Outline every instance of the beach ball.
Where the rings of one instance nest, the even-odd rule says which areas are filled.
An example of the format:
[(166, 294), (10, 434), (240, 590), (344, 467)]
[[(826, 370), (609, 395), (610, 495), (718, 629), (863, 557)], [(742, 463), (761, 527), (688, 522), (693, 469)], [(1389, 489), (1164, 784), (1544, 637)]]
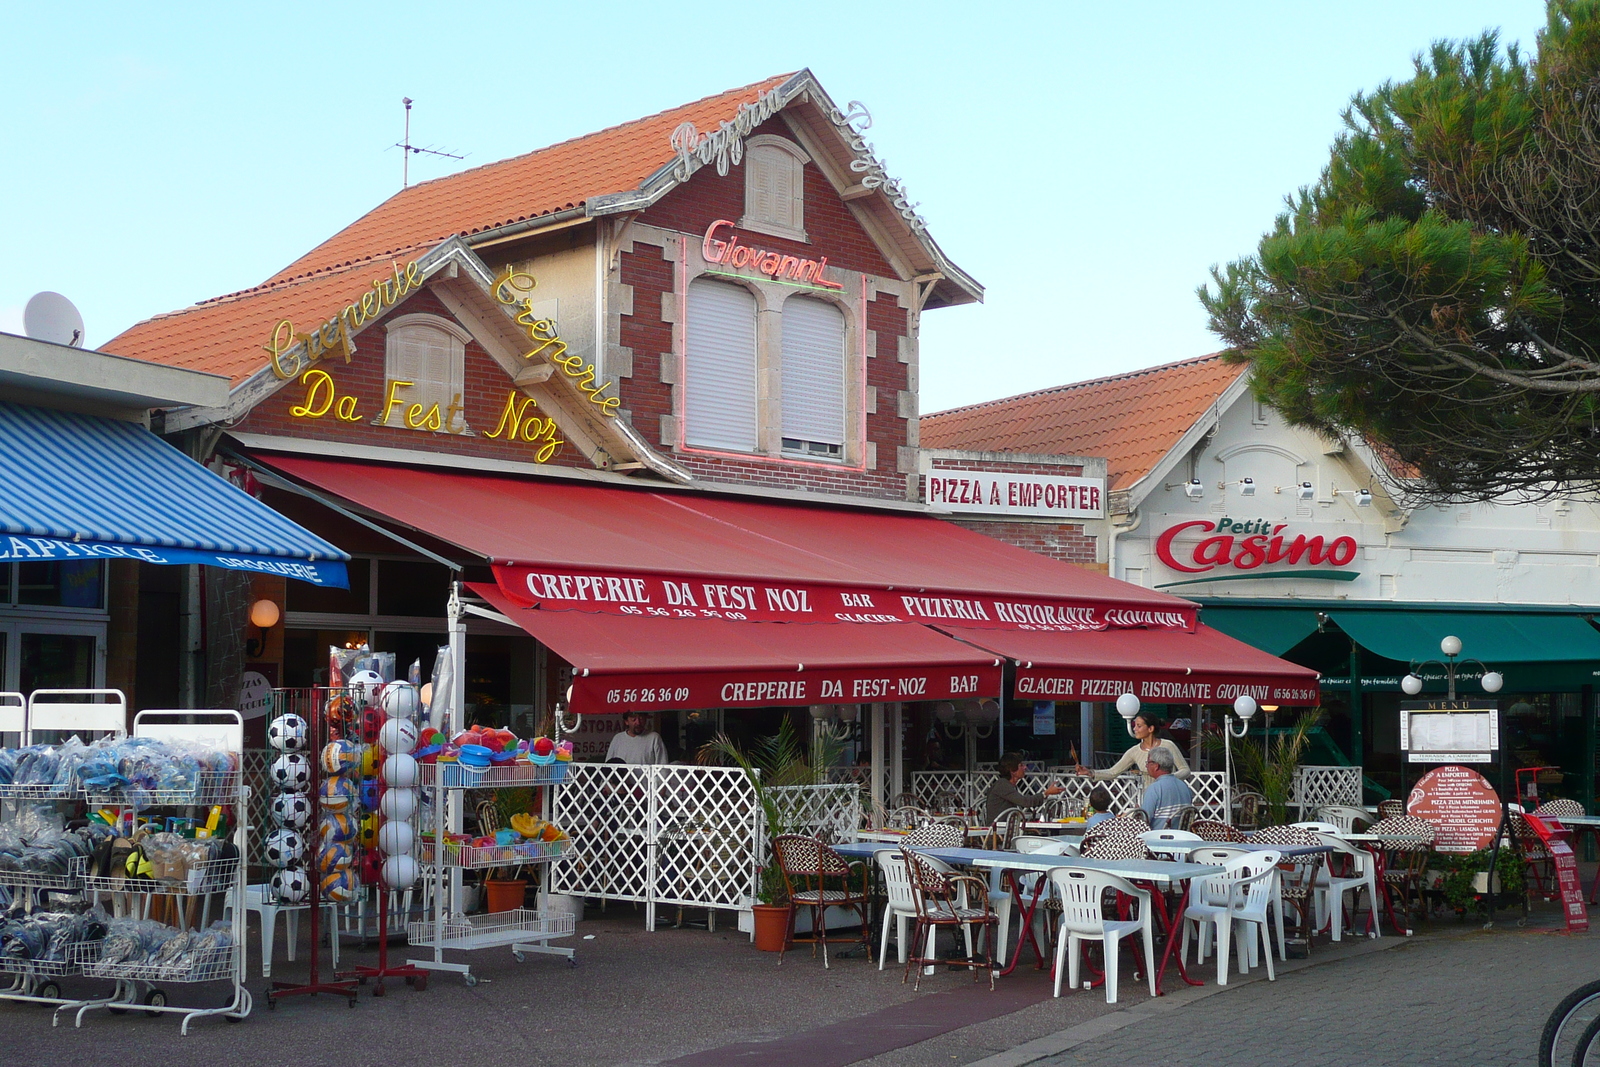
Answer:
[(417, 687), (405, 682), (398, 681), (385, 686), (380, 699), (380, 705), (383, 712), (391, 718), (410, 720), (415, 719), (420, 711), (421, 701)]
[(408, 855), (393, 855), (384, 860), (382, 867), (382, 877), (384, 885), (392, 889), (405, 889), (414, 884), (419, 876), (419, 867), (416, 860)]
[(395, 754), (388, 757), (382, 765), (382, 776), (385, 784), (393, 788), (408, 789), (417, 785), (419, 775), (418, 766), (414, 758), (406, 754)]
[(391, 718), (380, 729), (378, 740), (380, 745), (386, 752), (399, 754), (412, 752), (418, 741), (418, 731), (415, 725), (408, 719)]
[(405, 822), (385, 822), (380, 828), (378, 834), (379, 850), (387, 856), (408, 855), (412, 852), (414, 841), (412, 826)]
[(416, 791), (409, 788), (391, 788), (380, 797), (379, 809), (385, 819), (400, 822), (410, 821), (416, 810)]

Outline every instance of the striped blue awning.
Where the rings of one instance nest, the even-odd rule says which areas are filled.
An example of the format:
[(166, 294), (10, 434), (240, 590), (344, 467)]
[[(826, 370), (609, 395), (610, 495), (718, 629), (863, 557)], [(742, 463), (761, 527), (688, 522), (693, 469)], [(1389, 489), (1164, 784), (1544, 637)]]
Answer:
[(0, 402), (0, 562), (33, 562), (91, 558), (125, 558), (157, 564), (201, 564), (286, 576), (325, 586), (347, 588), (346, 553), (278, 513), (135, 423)]

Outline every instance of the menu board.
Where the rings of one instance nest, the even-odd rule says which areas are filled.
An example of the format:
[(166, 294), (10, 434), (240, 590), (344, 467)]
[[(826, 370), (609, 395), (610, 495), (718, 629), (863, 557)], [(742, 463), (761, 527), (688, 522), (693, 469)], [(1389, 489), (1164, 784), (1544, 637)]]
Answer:
[(1488, 763), (1499, 748), (1499, 712), (1494, 701), (1442, 700), (1402, 701), (1400, 715), (1401, 747), (1410, 763)]
[(1436, 768), (1422, 777), (1411, 790), (1407, 804), (1407, 814), (1427, 820), (1436, 827), (1437, 836), (1434, 848), (1440, 852), (1471, 852), (1491, 846), (1500, 823), (1501, 803), (1499, 796), (1481, 774), (1464, 766), (1448, 765)]

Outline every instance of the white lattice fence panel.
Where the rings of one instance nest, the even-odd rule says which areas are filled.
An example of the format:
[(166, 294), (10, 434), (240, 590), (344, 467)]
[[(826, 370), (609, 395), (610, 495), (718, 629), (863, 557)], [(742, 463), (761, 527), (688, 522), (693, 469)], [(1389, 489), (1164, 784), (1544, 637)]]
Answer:
[(1302, 766), (1297, 769), (1291, 785), (1289, 804), (1299, 808), (1302, 818), (1322, 806), (1334, 804), (1360, 806), (1362, 798), (1363, 768), (1342, 766)]
[(850, 840), (861, 824), (862, 812), (859, 790), (851, 784), (838, 785), (805, 785), (770, 787), (767, 792), (779, 814), (782, 831), (815, 835), (827, 842)]
[(1099, 770), (1108, 769), (1115, 765), (1124, 755), (1125, 751), (1110, 752), (1106, 751), (1095, 751), (1093, 755), (1092, 768)]
[(553, 866), (552, 891), (559, 893), (631, 901), (648, 900), (650, 888), (649, 880), (652, 794), (650, 767), (613, 764), (592, 764), (573, 762), (565, 782), (554, 790), (553, 820), (573, 839), (565, 860)]
[[(684, 767), (670, 766), (650, 767), (655, 819), (655, 902), (708, 907), (742, 907), (754, 894), (761, 847), (758, 842), (759, 804), (753, 787), (741, 768)], [(850, 786), (834, 787), (853, 793)]]
[(1187, 782), (1194, 794), (1193, 804), (1201, 818), (1229, 821), (1227, 817), (1228, 812), (1226, 774), (1220, 771), (1193, 771)]
[[(1111, 794), (1113, 811), (1120, 812), (1138, 806), (1143, 794), (1142, 778), (1138, 775), (1126, 774), (1101, 782), (1089, 776), (1079, 776), (1072, 767), (1056, 767), (1046, 779), (1046, 784), (1060, 786), (1066, 791), (1053, 799), (1050, 810), (1072, 815), (1081, 813), (1094, 786), (1103, 784)], [(1025, 781), (1023, 789), (1032, 788)]]
[(982, 790), (965, 771), (923, 771), (911, 773), (911, 791), (923, 806), (932, 807), (939, 799), (954, 795), (964, 806), (971, 807), (981, 802)]

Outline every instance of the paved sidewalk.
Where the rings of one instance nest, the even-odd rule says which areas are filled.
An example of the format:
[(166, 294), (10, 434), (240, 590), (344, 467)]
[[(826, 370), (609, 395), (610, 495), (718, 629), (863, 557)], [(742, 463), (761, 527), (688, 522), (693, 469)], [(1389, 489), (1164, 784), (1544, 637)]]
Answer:
[(1292, 1063), (1299, 1067), (1378, 1067), (1438, 1063), (1467, 1067), (1504, 1067), (1534, 1063), (1537, 1039), (1549, 1010), (1573, 987), (1600, 976), (1600, 937), (1503, 926), (1495, 930), (1413, 940), (1324, 966), (1310, 966), (1280, 975), (1278, 982), (1255, 981), (1222, 989), (1214, 986), (1097, 1019), (1024, 1048), (977, 1061), (972, 1067), (1008, 1067), (1115, 1063), (1120, 1067), (1166, 1067), (1180, 1059), (1179, 1050), (1204, 1051), (1204, 1060), (1239, 1067)]

